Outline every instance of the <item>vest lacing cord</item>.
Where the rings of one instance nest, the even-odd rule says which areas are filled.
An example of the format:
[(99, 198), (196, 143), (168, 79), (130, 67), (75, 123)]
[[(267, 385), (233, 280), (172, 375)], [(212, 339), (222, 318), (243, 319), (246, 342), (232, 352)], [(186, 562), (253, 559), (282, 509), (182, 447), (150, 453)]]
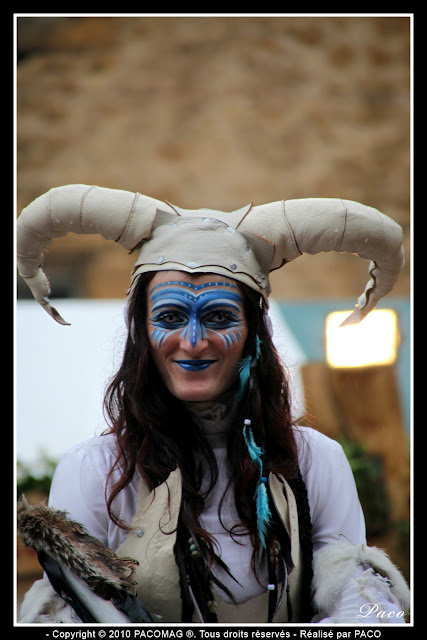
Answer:
[(299, 527), (299, 535), (302, 554), (302, 564), (301, 603), (300, 614), (298, 622), (311, 622), (315, 613), (312, 602), (313, 559), (312, 528), (308, 498), (306, 487), (300, 472), (297, 477), (292, 479), (286, 479), (294, 494), (297, 506)]
[[(195, 612), (202, 623), (217, 623), (216, 604), (213, 585), (216, 585), (235, 603), (232, 593), (215, 576), (209, 569), (210, 559), (206, 544), (198, 539), (194, 533), (190, 533), (183, 523), (181, 515), (178, 522), (176, 542), (174, 549), (175, 557), (178, 566), (181, 591), (182, 609), (181, 622), (192, 622)], [(215, 554), (214, 558), (217, 564), (234, 580), (238, 583), (225, 563)]]
[(292, 621), (292, 609), (288, 576), (293, 567), (291, 552), (291, 542), (288, 534), (275, 507), (274, 501), (269, 494), (269, 500), (271, 507), (271, 522), (268, 533), (268, 546), (267, 561), (269, 580), (268, 590), (269, 594), (268, 622), (273, 622), (274, 617), (281, 607), (285, 596), (287, 600), (288, 623)]

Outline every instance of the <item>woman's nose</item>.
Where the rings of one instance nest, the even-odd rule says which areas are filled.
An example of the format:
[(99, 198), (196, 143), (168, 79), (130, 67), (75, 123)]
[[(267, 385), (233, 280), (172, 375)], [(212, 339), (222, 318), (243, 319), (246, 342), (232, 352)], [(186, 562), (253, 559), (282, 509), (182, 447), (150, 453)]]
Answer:
[(181, 339), (181, 347), (187, 350), (198, 351), (202, 351), (208, 346), (208, 342), (206, 334), (199, 322), (195, 321), (191, 321), (185, 333)]
[(180, 345), (181, 349), (193, 355), (202, 353), (206, 349), (208, 345), (208, 341), (203, 339), (199, 339), (194, 341), (187, 339), (183, 339)]

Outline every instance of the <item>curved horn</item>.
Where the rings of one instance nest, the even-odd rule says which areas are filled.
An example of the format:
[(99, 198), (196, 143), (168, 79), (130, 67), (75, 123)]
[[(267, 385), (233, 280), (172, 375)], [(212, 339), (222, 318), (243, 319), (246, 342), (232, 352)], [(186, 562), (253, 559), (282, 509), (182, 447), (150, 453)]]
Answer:
[[(378, 300), (391, 290), (404, 263), (401, 227), (388, 217), (373, 208), (349, 200), (313, 198), (275, 202), (241, 210), (236, 221), (233, 213), (213, 212), (218, 220), (236, 225), (237, 236), (251, 234), (250, 244), (242, 241), (246, 250), (231, 241), (235, 235), (227, 233), (232, 227), (223, 224), (216, 234), (208, 226), (204, 229), (203, 243), (195, 244), (186, 226), (178, 244), (185, 255), (178, 258), (174, 255), (178, 240), (176, 235), (163, 247), (163, 237), (152, 238), (155, 216), (163, 211), (175, 212), (172, 206), (141, 194), (84, 185), (69, 185), (53, 189), (37, 199), (23, 210), (18, 220), (17, 246), (19, 272), (31, 289), (35, 298), (54, 319), (63, 324), (67, 324), (49, 302), (49, 283), (42, 269), (43, 251), (53, 238), (65, 235), (69, 232), (84, 233), (100, 233), (104, 238), (114, 240), (131, 251), (144, 240), (152, 239), (145, 262), (152, 268), (171, 264), (176, 268), (206, 270), (206, 263), (210, 270), (220, 273), (231, 269), (234, 277), (250, 284), (265, 297), (269, 293), (268, 271), (276, 269), (306, 253), (314, 254), (333, 251), (354, 253), (370, 261), (370, 280), (358, 301), (356, 309), (342, 324), (356, 324), (374, 308)], [(251, 246), (256, 258), (253, 262), (241, 258), (230, 267), (229, 250), (249, 255)], [(206, 215), (205, 210), (193, 211), (182, 211), (184, 221)], [(217, 246), (216, 242), (220, 235), (227, 258), (211, 255)], [(262, 239), (269, 241), (268, 247), (257, 242)], [(203, 261), (208, 247), (211, 259)], [(193, 255), (198, 250), (198, 261)], [(161, 247), (162, 253), (156, 253)]]
[(241, 227), (274, 241), (276, 246), (272, 269), (276, 269), (306, 253), (313, 254), (332, 251), (353, 253), (370, 261), (369, 270), (371, 277), (363, 293), (358, 299), (355, 311), (343, 321), (343, 325), (359, 323), (376, 305), (379, 299), (391, 291), (404, 264), (404, 254), (402, 244), (403, 233), (401, 228), (395, 221), (371, 207), (347, 200), (320, 198), (310, 198), (277, 202), (253, 208), (243, 222)]
[(50, 304), (48, 298), (50, 291), (49, 282), (42, 269), (44, 249), (57, 237), (65, 236), (68, 232), (98, 234), (109, 240), (114, 240), (130, 251), (143, 239), (150, 236), (152, 223), (158, 206), (165, 204), (141, 194), (126, 191), (83, 185), (67, 185), (52, 189), (35, 200), (22, 210), (17, 223), (17, 263), (19, 274), (23, 277), (30, 288), (37, 302), (60, 324), (68, 324)]

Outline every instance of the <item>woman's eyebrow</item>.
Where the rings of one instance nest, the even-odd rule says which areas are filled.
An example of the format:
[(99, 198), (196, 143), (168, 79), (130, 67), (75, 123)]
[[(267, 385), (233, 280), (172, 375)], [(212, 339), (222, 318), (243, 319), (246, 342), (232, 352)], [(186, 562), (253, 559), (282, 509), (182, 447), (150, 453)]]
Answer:
[(154, 295), (152, 297), (152, 310), (156, 310), (164, 308), (190, 309), (192, 305), (190, 300), (184, 296), (165, 291), (160, 294)]
[(210, 307), (217, 308), (221, 308), (232, 309), (237, 311), (241, 311), (241, 306), (239, 306), (238, 301), (234, 302), (233, 300), (215, 298), (213, 299), (202, 301), (201, 305), (204, 309), (208, 309)]

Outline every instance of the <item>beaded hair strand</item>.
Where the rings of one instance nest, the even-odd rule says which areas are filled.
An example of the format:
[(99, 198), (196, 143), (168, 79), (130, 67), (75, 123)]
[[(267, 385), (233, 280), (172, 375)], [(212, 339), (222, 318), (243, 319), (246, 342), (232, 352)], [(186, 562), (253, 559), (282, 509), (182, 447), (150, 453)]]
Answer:
[[(216, 612), (216, 602), (214, 592), (214, 584), (220, 589), (234, 602), (233, 595), (229, 590), (211, 571), (212, 560), (208, 551), (206, 543), (200, 540), (197, 535), (189, 531), (180, 517), (178, 522), (177, 537), (174, 551), (180, 577), (180, 582), (182, 606), (182, 622), (192, 622), (194, 614), (203, 623), (218, 623)], [(214, 560), (230, 577), (234, 578), (225, 564), (215, 553)]]
[[(259, 467), (260, 476), (254, 498), (256, 503), (257, 523), (258, 533), (262, 547), (267, 550), (267, 559), (269, 575), (269, 606), (268, 621), (271, 622), (286, 588), (289, 622), (292, 618), (292, 610), (287, 579), (287, 571), (292, 562), (290, 556), (290, 540), (275, 510), (273, 500), (268, 498), (267, 479), (263, 472), (263, 457), (264, 434), (262, 424), (261, 447), (255, 443), (251, 427), (252, 420), (248, 418), (244, 420), (243, 434), (249, 454), (254, 464)], [(300, 617), (299, 621), (310, 622), (314, 613), (312, 608), (311, 587), (313, 574), (312, 563), (313, 553), (311, 520), (306, 486), (298, 468), (297, 477), (286, 479), (294, 493), (297, 506), (299, 525), (299, 533), (303, 559), (302, 576), (302, 591)], [(255, 387), (257, 376), (259, 372), (259, 364), (262, 344), (257, 334), (255, 356), (245, 358), (240, 369), (240, 397), (247, 393), (247, 408), (251, 406), (250, 397)], [(277, 572), (279, 558), (281, 559), (282, 585), (282, 592), (279, 597), (278, 588)]]

